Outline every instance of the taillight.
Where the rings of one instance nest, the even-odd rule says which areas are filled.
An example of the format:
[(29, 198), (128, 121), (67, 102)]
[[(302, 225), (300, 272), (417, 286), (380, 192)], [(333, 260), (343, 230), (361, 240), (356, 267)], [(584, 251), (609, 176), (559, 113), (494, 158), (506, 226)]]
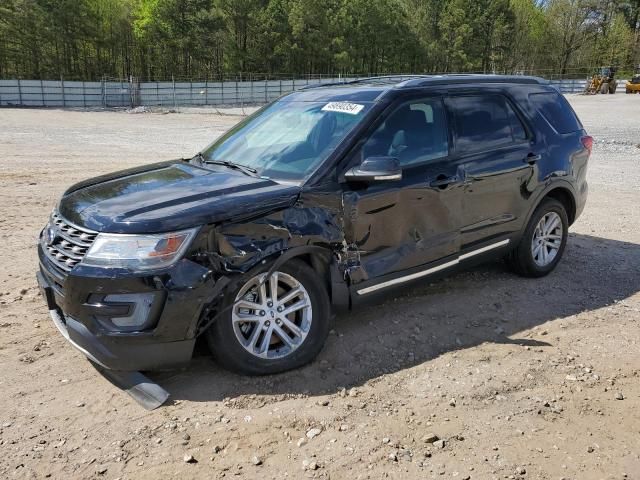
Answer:
[(591, 153), (593, 144), (593, 138), (590, 136), (583, 136), (581, 139), (581, 141), (584, 147)]

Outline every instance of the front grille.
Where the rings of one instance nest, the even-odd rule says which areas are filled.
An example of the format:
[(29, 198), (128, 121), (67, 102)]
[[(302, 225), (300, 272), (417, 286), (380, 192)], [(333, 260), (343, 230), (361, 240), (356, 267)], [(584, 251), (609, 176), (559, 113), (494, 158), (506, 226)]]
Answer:
[[(57, 212), (53, 212), (49, 225), (43, 230), (42, 240), (42, 244), (44, 252), (48, 259), (56, 266), (66, 272), (70, 271), (82, 260), (93, 243), (98, 233), (77, 226), (69, 223), (62, 218)], [(54, 230), (50, 235), (48, 231), (50, 229)]]

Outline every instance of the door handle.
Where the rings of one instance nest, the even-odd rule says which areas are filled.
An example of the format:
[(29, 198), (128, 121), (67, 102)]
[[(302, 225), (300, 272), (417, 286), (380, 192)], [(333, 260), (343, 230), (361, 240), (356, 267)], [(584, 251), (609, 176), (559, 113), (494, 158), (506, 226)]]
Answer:
[(459, 183), (460, 181), (459, 177), (455, 175), (453, 176), (449, 176), (439, 175), (436, 179), (430, 182), (430, 186), (433, 187), (443, 188), (448, 186), (452, 184)]
[(530, 153), (525, 157), (524, 161), (530, 165), (532, 165), (542, 159), (542, 156), (539, 154)]

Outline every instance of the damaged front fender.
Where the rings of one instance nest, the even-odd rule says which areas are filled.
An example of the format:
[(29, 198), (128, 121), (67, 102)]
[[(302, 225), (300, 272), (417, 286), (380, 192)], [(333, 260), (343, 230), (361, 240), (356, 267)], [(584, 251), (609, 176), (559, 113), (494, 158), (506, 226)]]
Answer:
[(287, 250), (302, 246), (318, 246), (333, 252), (341, 249), (344, 241), (344, 221), (339, 196), (333, 193), (301, 195), (299, 199), (293, 206), (250, 221), (223, 223), (215, 228), (216, 254), (223, 270), (227, 272), (246, 272), (262, 261)]
[(206, 253), (214, 272), (219, 272), (220, 276), (231, 277), (244, 274), (255, 267), (268, 261), (274, 261), (270, 268), (274, 270), (285, 262), (295, 257), (305, 257), (319, 274), (324, 276), (333, 304), (339, 308), (348, 307), (348, 250), (345, 238), (345, 225), (340, 192), (302, 193), (297, 202), (292, 206), (249, 221), (245, 220), (239, 223), (233, 221), (221, 223), (213, 228), (209, 235), (209, 247)]

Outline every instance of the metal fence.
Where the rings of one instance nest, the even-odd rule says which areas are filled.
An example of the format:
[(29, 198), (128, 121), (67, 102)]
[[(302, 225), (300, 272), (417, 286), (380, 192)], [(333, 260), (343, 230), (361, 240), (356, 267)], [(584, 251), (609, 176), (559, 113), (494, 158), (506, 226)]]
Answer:
[[(587, 79), (563, 79), (559, 80), (550, 80), (550, 83), (556, 87), (561, 93), (582, 93), (585, 89), (587, 83)], [(626, 82), (628, 80), (621, 79), (616, 80), (618, 91), (624, 91)]]
[(0, 106), (63, 107), (118, 107), (155, 106), (173, 107), (184, 106), (231, 106), (265, 104), (288, 92), (299, 89), (307, 85), (341, 82), (345, 79), (337, 78), (212, 82), (214, 81), (169, 82), (105, 81), (96, 82), (23, 80), (0, 80)]
[[(115, 107), (158, 106), (165, 107), (194, 106), (228, 106), (255, 105), (267, 103), (283, 94), (311, 84), (335, 83), (352, 79), (351, 78), (327, 78), (248, 81), (235, 81), (213, 82), (208, 81), (174, 82), (138, 82), (134, 79), (118, 81), (105, 80), (97, 82), (69, 81), (17, 80), (0, 80), (0, 106), (47, 107), (100, 107), (104, 108)], [(586, 80), (551, 80), (551, 84), (555, 85), (562, 93), (578, 93), (584, 91)], [(624, 80), (618, 80), (618, 87), (624, 89)]]

